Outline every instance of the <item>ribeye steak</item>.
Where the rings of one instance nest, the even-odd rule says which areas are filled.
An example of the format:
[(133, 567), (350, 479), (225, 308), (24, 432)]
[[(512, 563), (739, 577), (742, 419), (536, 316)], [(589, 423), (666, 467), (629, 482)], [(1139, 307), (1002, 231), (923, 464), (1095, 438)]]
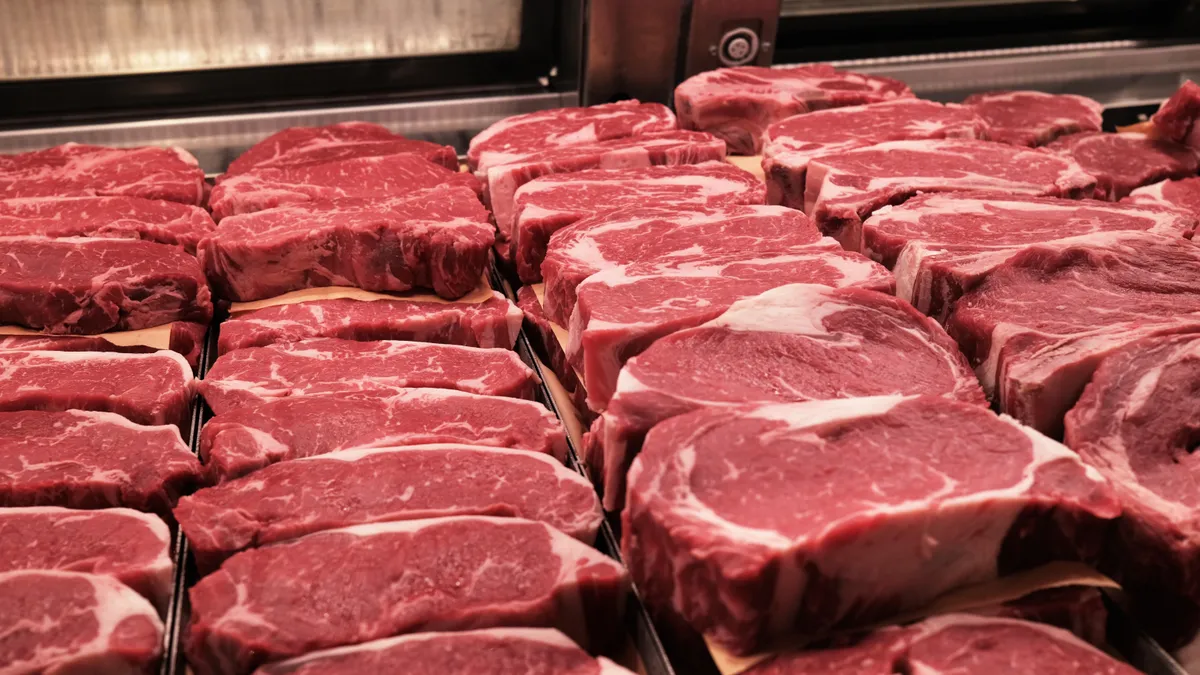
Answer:
[(1166, 179), (1193, 177), (1200, 166), (1200, 159), (1190, 148), (1167, 141), (1153, 139), (1141, 133), (1096, 133), (1076, 134), (1064, 137), (1046, 146), (1048, 150), (1073, 159), (1087, 172), (1097, 178), (1096, 199), (1116, 201), (1125, 197), (1135, 188)]
[(1196, 124), (1197, 119), (1200, 118), (1200, 86), (1189, 79), (1168, 99), (1152, 117), (1153, 125), (1161, 136), (1169, 140), (1195, 148), (1200, 148), (1200, 139), (1196, 135), (1198, 130)]
[(198, 241), (210, 233), (215, 226), (210, 215), (200, 207), (160, 200), (115, 196), (111, 197), (36, 197), (0, 200), (0, 236), (40, 235), (51, 237), (117, 237), (146, 239), (160, 243), (177, 245), (194, 254)]
[(196, 159), (179, 147), (116, 148), (68, 143), (56, 147), (15, 155), (0, 155), (0, 199), (32, 197), (103, 196), (117, 196), (159, 199), (193, 205), (201, 205), (205, 192), (205, 176)]
[(526, 334), (537, 354), (549, 361), (545, 365), (551, 370), (572, 399), (581, 415), (586, 415), (588, 411), (586, 404), (586, 391), (580, 381), (574, 366), (569, 363), (565, 351), (566, 339), (559, 340), (559, 336), (565, 334), (566, 328), (552, 323), (546, 315), (534, 287), (526, 285), (517, 290), (518, 305), (524, 313)]
[(1036, 91), (995, 91), (969, 96), (963, 104), (977, 113), (987, 122), (989, 140), (1013, 145), (1031, 147), (1041, 146), (1065, 134), (1101, 131), (1103, 106), (1090, 98), (1068, 94), (1052, 94)]
[(1195, 177), (1176, 180), (1167, 180), (1133, 190), (1123, 201), (1141, 203), (1161, 204), (1181, 209), (1194, 217), (1200, 218), (1200, 177)]
[[(59, 351), (78, 352), (85, 351), (133, 353), (154, 353), (158, 348), (129, 339), (129, 333), (119, 333), (104, 335), (62, 335), (28, 332), (0, 336), (0, 351)], [(200, 354), (208, 328), (207, 324), (187, 322), (171, 322), (166, 329), (169, 333), (167, 345), (170, 350), (180, 354), (194, 369), (198, 364)]]
[(284, 129), (256, 143), (234, 160), (218, 180), (261, 168), (283, 168), (360, 157), (406, 154), (413, 154), (452, 170), (458, 171), (457, 155), (454, 148), (424, 141), (413, 140), (394, 134), (382, 126), (368, 122), (350, 121), (319, 127), (295, 127)]

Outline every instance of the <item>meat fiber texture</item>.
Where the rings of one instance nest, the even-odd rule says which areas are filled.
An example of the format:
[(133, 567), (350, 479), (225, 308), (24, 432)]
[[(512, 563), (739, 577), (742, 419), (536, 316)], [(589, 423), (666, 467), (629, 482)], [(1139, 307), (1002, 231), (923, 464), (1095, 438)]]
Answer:
[(13, 155), (0, 155), (0, 199), (35, 197), (100, 196), (158, 199), (192, 205), (202, 205), (206, 189), (204, 172), (192, 155), (178, 147), (151, 147), (117, 148), (68, 143), (53, 148)]
[(1063, 135), (1101, 131), (1103, 106), (1090, 98), (1069, 94), (1052, 94), (1035, 91), (994, 91), (971, 95), (962, 103), (986, 120), (989, 130), (988, 140), (1019, 146), (1032, 147), (1042, 146)]
[(972, 291), (963, 296), (945, 327), (975, 367), (985, 391), (999, 404), (1000, 410), (1050, 435), (1061, 435), (1063, 415), (1071, 408), (1103, 358), (1132, 341), (1149, 336), (1200, 331), (1200, 248), (1188, 241), (1144, 232), (1112, 232), (1093, 234), (1084, 244), (1073, 240), (1031, 246), (1002, 264)]
[(570, 323), (579, 285), (592, 274), (626, 265), (637, 264), (684, 268), (734, 256), (748, 258), (805, 252), (822, 237), (804, 213), (778, 206), (740, 206), (679, 208), (674, 206), (642, 207), (604, 212), (559, 231), (551, 238), (542, 267), (545, 280), (543, 306), (550, 320), (564, 327)]
[(200, 440), (200, 454), (214, 483), (239, 477), (277, 462), (312, 457), (346, 449), (441, 443), (459, 443), (521, 449), (550, 455), (563, 462), (566, 457), (566, 438), (561, 424), (556, 416), (536, 401), (472, 394), (446, 389), (411, 388), (388, 393), (351, 393), (288, 397), (249, 407), (239, 408), (216, 417), (204, 426)]
[(458, 632), (429, 632), (374, 641), (353, 646), (316, 652), (286, 661), (267, 665), (256, 671), (259, 675), (342, 675), (346, 673), (403, 672), (414, 674), (487, 673), (514, 675), (633, 675), (633, 673), (602, 657), (592, 658), (558, 630), (538, 628), (492, 628)]
[(514, 197), (513, 255), (518, 275), (524, 283), (533, 283), (542, 280), (541, 266), (552, 234), (599, 212), (634, 206), (721, 207), (729, 205), (765, 203), (765, 189), (757, 177), (726, 162), (713, 161), (692, 165), (662, 166), (608, 170), (602, 169), (546, 176), (527, 183), (517, 190)]
[(664, 105), (657, 103), (642, 103), (636, 100), (626, 100), (594, 106), (544, 110), (508, 117), (493, 124), (470, 140), (466, 161), (470, 170), (479, 174), (485, 173), (490, 167), (522, 160), (528, 156), (547, 150), (587, 144), (676, 129), (677, 123), (674, 114)]
[[(155, 347), (135, 342), (126, 344), (123, 333), (111, 334), (107, 337), (100, 335), (85, 336), (79, 335), (21, 334), (7, 335), (0, 333), (0, 351), (56, 351), (79, 352), (87, 351), (133, 353), (152, 353), (159, 350)], [(169, 326), (168, 348), (182, 355), (191, 367), (196, 368), (208, 328), (207, 324), (183, 322), (172, 322)]]
[(132, 197), (115, 196), (111, 197), (36, 197), (0, 200), (0, 237), (40, 235), (50, 237), (109, 237), (142, 239), (179, 246), (194, 255), (198, 241), (212, 231), (215, 225), (210, 215), (198, 206)]
[[(524, 285), (517, 292), (518, 304), (525, 316), (526, 335), (533, 345), (536, 353), (542, 355), (549, 360), (548, 366), (571, 398), (580, 415), (585, 415), (588, 411), (586, 404), (586, 391), (579, 379), (574, 367), (568, 362), (563, 344), (547, 316), (533, 287)], [(559, 330), (566, 331), (560, 325)]]
[(811, 283), (837, 287), (850, 286), (891, 293), (893, 286), (892, 276), (883, 267), (856, 253), (845, 252), (827, 237), (807, 247), (785, 254), (746, 254), (714, 259), (677, 268), (645, 263), (619, 267), (594, 274), (577, 287), (577, 303), (569, 324), (568, 360), (581, 371), (588, 395), (588, 407), (603, 412), (614, 392), (621, 365), (666, 335), (716, 318), (737, 301), (789, 283)]
[(684, 81), (675, 90), (674, 99), (681, 127), (709, 132), (725, 140), (732, 155), (756, 155), (761, 151), (764, 132), (770, 124), (791, 116), (824, 109), (884, 102), (899, 98), (910, 98), (914, 95), (905, 84), (893, 79), (837, 70), (825, 63), (787, 68), (767, 68), (751, 66), (719, 69), (698, 74)]
[[(1143, 619), (1158, 635), (1171, 631), (1176, 642), (1185, 625), (1196, 628), (1200, 588), (1200, 497), (1194, 488), (1200, 473), (1200, 458), (1193, 452), (1196, 441), (1196, 399), (1189, 394), (1200, 387), (1200, 335), (1187, 334), (1140, 339), (1104, 358), (1081, 397), (1065, 418), (1065, 443), (1111, 480), (1124, 505), (1124, 517), (1118, 522), (1105, 567), (1137, 601)], [(1180, 616), (1179, 605), (1191, 616)]]
[(890, 142), (821, 157), (810, 162), (806, 180), (805, 211), (825, 234), (834, 237), (848, 250), (862, 251), (862, 222), (880, 207), (901, 202), (920, 192), (984, 191), (1001, 196), (1027, 195), (1077, 198), (1093, 195), (1097, 180), (1071, 159), (1040, 151), (975, 140), (917, 140)]
[(141, 426), (113, 413), (68, 410), (56, 412), (34, 411), (0, 412), (0, 507), (58, 506), (85, 509), (124, 507), (168, 515), (179, 496), (201, 482), (201, 466), (174, 426)]
[[(602, 648), (621, 626), (629, 579), (620, 564), (594, 549), (542, 523), (517, 519), (468, 516), (354, 526), (312, 534), (294, 541), (239, 553), (191, 589), (192, 619), (185, 644), (188, 660), (197, 675), (245, 674), (262, 664), (322, 649), (415, 632), (508, 626), (554, 627), (592, 649)], [(333, 613), (350, 619), (343, 621), (312, 620)]]
[(1069, 135), (1046, 146), (1047, 150), (1074, 159), (1086, 172), (1098, 178), (1094, 198), (1111, 201), (1121, 200), (1136, 188), (1166, 179), (1193, 177), (1200, 166), (1200, 160), (1194, 151), (1184, 146), (1167, 141), (1153, 139), (1141, 133), (1097, 133)]
[(889, 141), (933, 139), (988, 139), (987, 123), (970, 109), (962, 106), (908, 98), (888, 102), (831, 109), (793, 116), (772, 124), (763, 134), (762, 165), (768, 190), (768, 202), (802, 210), (805, 206), (805, 190), (808, 165), (814, 158)]
[(656, 613), (682, 619), (707, 638), (738, 654), (753, 653), (786, 634), (818, 635), (835, 628), (869, 623), (926, 605), (940, 594), (1056, 560), (1092, 560), (1098, 553), (1110, 520), (1120, 515), (1120, 503), (1102, 476), (1066, 447), (983, 407), (932, 396), (890, 396), (756, 406), (737, 410), (701, 410), (660, 423), (650, 433), (630, 472), (628, 501), (622, 517), (624, 559), (644, 601)]
[(214, 414), (220, 415), (236, 409), (290, 397), (359, 392), (398, 393), (405, 389), (420, 387), (457, 390), (469, 393), (532, 399), (538, 386), (537, 376), (513, 351), (387, 340), (364, 342), (331, 338), (315, 338), (294, 342), (236, 350), (219, 357), (198, 387)]
[(850, 675), (893, 675), (901, 673), (919, 673), (923, 675), (951, 675), (960, 673), (1042, 675), (1136, 675), (1140, 672), (1061, 629), (1030, 621), (963, 614), (945, 614), (906, 627), (881, 629), (846, 647), (783, 653), (743, 671), (747, 675), (824, 675), (832, 672)]
[(318, 127), (291, 127), (273, 134), (253, 145), (232, 162), (218, 180), (220, 182), (232, 176), (263, 168), (286, 168), (354, 158), (403, 154), (412, 154), (456, 172), (460, 166), (454, 148), (425, 141), (409, 139), (391, 132), (383, 126), (363, 121), (351, 121)]
[(367, 300), (336, 298), (275, 305), (237, 314), (221, 324), (218, 353), (223, 354), (233, 350), (318, 337), (329, 337), (365, 341), (381, 340), (405, 340), (489, 348), (498, 347), (511, 349), (515, 343), (522, 321), (522, 311), (498, 292), (493, 291), (483, 302), (440, 302), (402, 298)]
[(208, 286), (196, 258), (175, 247), (141, 240), (86, 238), (0, 237), (0, 324), (13, 324), (57, 334), (93, 334), (116, 330), (134, 330), (180, 321), (206, 323), (211, 319), (213, 310)]
[(1159, 204), (1180, 209), (1194, 217), (1200, 218), (1200, 177), (1194, 177), (1175, 180), (1166, 180), (1133, 190), (1123, 201), (1141, 204)]
[(0, 508), (0, 537), (5, 553), (0, 559), (0, 575), (17, 570), (61, 570), (110, 576), (132, 588), (152, 602), (164, 614), (172, 593), (174, 563), (170, 554), (171, 536), (168, 526), (158, 517), (123, 508), (80, 510), (45, 506), (22, 508)]
[(725, 155), (725, 143), (706, 133), (674, 130), (543, 150), (514, 161), (489, 167), (485, 172), (488, 198), (499, 232), (498, 240), (504, 241), (512, 238), (516, 209), (515, 198), (517, 190), (527, 183), (542, 176), (594, 169), (626, 169), (665, 165), (679, 165), (694, 164), (723, 159)]
[(168, 351), (140, 354), (80, 352), (0, 351), (0, 411), (41, 410), (45, 411), (86, 410), (116, 413), (138, 424), (155, 425), (172, 424), (183, 428), (194, 393), (194, 381), (191, 368), (181, 355)]
[(1060, 246), (1075, 242), (1085, 245), (1095, 233), (1127, 230), (1144, 231), (1190, 239), (1197, 226), (1197, 218), (1163, 205), (1107, 204), (1089, 200), (1066, 200), (1047, 198), (973, 196), (949, 193), (920, 195), (899, 206), (880, 209), (863, 224), (865, 253), (891, 269), (896, 278), (897, 296), (943, 323), (948, 318), (957, 300), (1010, 258), (1036, 243)]
[(224, 559), (241, 550), (292, 539), (319, 531), (360, 524), (465, 515), (516, 517), (545, 523), (587, 544), (594, 542), (603, 515), (595, 492), (588, 480), (553, 457), (530, 451), (461, 444), (444, 444), (346, 450), (272, 465), (250, 475), (183, 497), (174, 513), (188, 539), (202, 573), (214, 570)]
[(0, 633), (7, 637), (0, 645), (0, 663), (5, 665), (4, 673), (103, 673), (107, 675), (140, 675), (156, 668), (162, 653), (163, 626), (153, 606), (133, 590), (111, 577), (70, 571), (26, 570), (0, 574)]
[(1200, 138), (1196, 137), (1197, 131), (1195, 123), (1200, 114), (1200, 85), (1188, 80), (1164, 103), (1151, 119), (1158, 135), (1168, 140), (1187, 145), (1192, 148), (1200, 149)]
[(663, 337), (624, 365), (618, 378), (616, 392), (586, 438), (584, 459), (594, 474), (603, 478), (605, 508), (615, 511), (624, 507), (625, 476), (649, 429), (664, 420), (699, 409), (728, 409), (750, 404), (789, 402), (895, 394), (932, 394), (986, 407), (987, 402), (972, 370), (952, 339), (934, 322), (895, 297), (869, 290), (797, 284), (780, 287), (733, 303), (724, 314), (704, 324)]
[(477, 179), (470, 175), (435, 164), (414, 153), (393, 155), (358, 157), (303, 165), (259, 168), (227, 178), (213, 188), (208, 202), (214, 217), (219, 222), (225, 217), (259, 211), (280, 206), (340, 198), (377, 199), (383, 197), (393, 198), (441, 185), (466, 187), (478, 194), (481, 188)]
[(469, 188), (445, 185), (386, 199), (338, 199), (291, 203), (222, 220), (215, 233), (201, 242), (198, 254), (217, 294), (230, 300), (247, 301), (269, 298), (298, 289), (331, 286), (351, 286), (373, 291), (405, 292), (416, 287), (430, 288), (446, 299), (456, 299), (476, 288), (487, 266), (495, 234), (487, 212)]

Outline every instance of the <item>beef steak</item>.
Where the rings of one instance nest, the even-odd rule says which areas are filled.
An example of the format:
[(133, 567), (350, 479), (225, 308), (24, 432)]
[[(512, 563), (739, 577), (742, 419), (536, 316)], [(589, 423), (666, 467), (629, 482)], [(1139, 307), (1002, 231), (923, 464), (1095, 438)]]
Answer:
[(205, 194), (205, 176), (196, 159), (181, 148), (165, 147), (115, 148), (72, 143), (16, 155), (0, 155), (0, 199), (35, 197), (100, 196), (116, 196), (159, 199), (193, 205), (201, 205)]
[(210, 233), (215, 225), (207, 212), (196, 206), (160, 200), (116, 196), (112, 197), (38, 197), (0, 200), (0, 237), (39, 235), (53, 237), (115, 237), (144, 239), (179, 246), (194, 254), (198, 241)]
[(1072, 158), (1088, 173), (1098, 178), (1094, 197), (1103, 200), (1116, 201), (1125, 197), (1135, 188), (1166, 179), (1194, 176), (1200, 166), (1200, 158), (1187, 147), (1167, 141), (1153, 139), (1141, 133), (1096, 133), (1075, 134), (1062, 138), (1046, 146), (1047, 150)]
[(580, 414), (585, 416), (588, 411), (586, 404), (586, 391), (579, 379), (574, 366), (569, 363), (564, 349), (567, 342), (567, 338), (560, 339), (559, 335), (565, 335), (566, 329), (551, 322), (546, 315), (535, 290), (532, 286), (522, 286), (517, 293), (517, 303), (524, 313), (526, 334), (536, 352), (550, 362), (546, 365), (553, 373), (570, 396)]
[(1152, 117), (1153, 126), (1163, 138), (1195, 148), (1200, 148), (1200, 140), (1195, 137), (1196, 129), (1195, 123), (1200, 114), (1200, 86), (1189, 79), (1168, 99)]
[(1090, 98), (1069, 94), (1052, 94), (1035, 91), (995, 91), (970, 95), (962, 104), (978, 113), (986, 122), (989, 129), (988, 140), (1019, 146), (1034, 147), (1044, 145), (1062, 135), (1083, 132), (1096, 132), (1101, 130), (1103, 106)]
[(359, 121), (351, 121), (318, 127), (291, 127), (275, 133), (253, 145), (232, 162), (218, 180), (262, 168), (281, 168), (306, 165), (351, 158), (400, 154), (413, 154), (457, 172), (459, 166), (456, 151), (451, 147), (428, 142), (404, 138), (377, 124)]
[(1200, 218), (1200, 177), (1195, 177), (1176, 180), (1167, 180), (1133, 190), (1124, 201), (1139, 203), (1161, 204), (1178, 208), (1195, 217)]
[[(159, 350), (135, 339), (130, 340), (130, 333), (113, 333), (106, 335), (58, 335), (24, 332), (19, 334), (0, 335), (0, 351), (58, 351), (79, 352), (84, 351), (134, 353), (152, 353)], [(190, 366), (194, 368), (198, 365), (200, 354), (208, 328), (207, 324), (184, 322), (173, 322), (168, 325), (168, 348), (184, 357)]]

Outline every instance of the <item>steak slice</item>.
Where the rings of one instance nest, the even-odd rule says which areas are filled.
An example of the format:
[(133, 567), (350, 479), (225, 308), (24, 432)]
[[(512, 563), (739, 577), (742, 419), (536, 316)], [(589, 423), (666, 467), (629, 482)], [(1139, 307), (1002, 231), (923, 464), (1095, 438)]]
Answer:
[(101, 673), (117, 675), (133, 675), (150, 672), (161, 658), (163, 626), (153, 606), (131, 589), (111, 577), (70, 571), (28, 570), (0, 574), (0, 633), (7, 637), (0, 645), (0, 663), (5, 663), (7, 673)]
[(1127, 230), (1140, 230), (1190, 239), (1197, 225), (1196, 219), (1174, 209), (1157, 205), (1107, 204), (1089, 200), (1069, 200), (1023, 197), (1009, 198), (952, 194), (922, 194), (898, 206), (881, 209), (868, 219), (863, 226), (865, 253), (891, 269), (896, 277), (897, 296), (944, 323), (957, 300), (1009, 258), (1035, 244), (1065, 245), (1068, 239), (1084, 245), (1094, 233)]
[(946, 326), (975, 367), (985, 391), (999, 403), (1000, 410), (1037, 429), (1053, 435), (1061, 434), (1063, 416), (1074, 404), (1100, 361), (1113, 351), (1136, 339), (1156, 335), (1200, 331), (1200, 247), (1184, 240), (1143, 232), (1110, 232), (1093, 234), (1082, 243), (1074, 240), (1032, 246), (1006, 261), (959, 301)]
[(68, 143), (56, 147), (15, 155), (0, 155), (0, 199), (34, 197), (113, 196), (158, 199), (192, 205), (202, 204), (206, 189), (204, 173), (193, 156), (179, 147), (154, 147), (116, 148)]
[[(1091, 559), (1098, 551), (1110, 520), (1120, 514), (1120, 505), (1106, 481), (1068, 448), (980, 406), (932, 396), (893, 396), (765, 405), (737, 410), (702, 410), (673, 418), (654, 427), (630, 470), (628, 499), (623, 519), (623, 554), (643, 599), (653, 611), (683, 619), (708, 638), (739, 654), (750, 653), (792, 630), (808, 636), (846, 625), (860, 625), (923, 606), (945, 592), (1055, 560)], [(880, 560), (888, 560), (886, 576), (879, 573)]]
[(571, 363), (581, 371), (588, 394), (588, 406), (597, 411), (604, 410), (616, 387), (619, 372), (624, 362), (646, 349), (654, 341), (679, 330), (696, 326), (719, 316), (735, 302), (790, 283), (813, 283), (837, 287), (852, 286), (887, 292), (892, 291), (892, 276), (881, 266), (856, 253), (844, 252), (831, 239), (823, 239), (796, 253), (750, 258), (717, 259), (671, 270), (660, 265), (634, 265), (606, 270), (590, 277), (578, 286), (576, 310), (571, 316), (567, 354)]
[(1195, 148), (1200, 148), (1200, 140), (1195, 137), (1196, 128), (1195, 123), (1200, 114), (1200, 85), (1188, 80), (1167, 100), (1153, 116), (1152, 121), (1157, 131), (1163, 138)]
[(636, 100), (626, 100), (603, 105), (545, 110), (507, 117), (493, 124), (470, 140), (467, 156), (468, 165), (471, 171), (482, 173), (492, 166), (518, 161), (545, 150), (592, 143), (656, 132), (673, 130), (677, 126), (674, 114), (664, 105), (657, 103), (642, 103)]
[(1200, 158), (1187, 147), (1167, 141), (1153, 139), (1141, 133), (1095, 133), (1076, 134), (1062, 138), (1046, 146), (1048, 150), (1073, 159), (1088, 173), (1098, 178), (1094, 197), (1103, 200), (1116, 201), (1125, 197), (1135, 188), (1166, 179), (1193, 177), (1200, 166)]
[(387, 340), (363, 342), (333, 338), (313, 338), (294, 342), (236, 350), (219, 357), (198, 387), (215, 415), (220, 415), (235, 409), (289, 397), (358, 392), (397, 393), (407, 388), (422, 387), (457, 390), (477, 394), (533, 398), (538, 385), (536, 375), (513, 351)]
[(784, 68), (768, 68), (751, 66), (719, 69), (701, 73), (686, 80), (675, 89), (674, 98), (681, 127), (709, 132), (725, 140), (732, 154), (753, 155), (761, 151), (763, 133), (770, 124), (794, 115), (830, 108), (876, 103), (901, 98), (910, 98), (914, 95), (904, 83), (888, 78), (836, 70), (825, 63)]
[(223, 560), (243, 549), (294, 539), (318, 531), (361, 524), (466, 515), (514, 517), (543, 522), (585, 543), (594, 542), (602, 516), (596, 493), (586, 479), (551, 456), (527, 451), (461, 444), (442, 444), (346, 450), (269, 466), (251, 475), (201, 490), (181, 500), (174, 513), (193, 550), (202, 573), (215, 570)]
[(621, 368), (615, 393), (587, 439), (585, 461), (603, 480), (605, 508), (616, 511), (624, 505), (625, 476), (649, 429), (664, 420), (699, 409), (733, 408), (749, 404), (818, 400), (892, 394), (934, 394), (986, 407), (987, 401), (965, 358), (960, 354), (954, 341), (934, 322), (895, 297), (869, 290), (798, 284), (780, 287), (733, 303), (724, 314), (706, 323), (661, 338)]
[(848, 250), (862, 250), (862, 222), (880, 207), (901, 202), (919, 192), (985, 191), (1004, 196), (1014, 195), (1079, 197), (1092, 195), (1097, 181), (1072, 160), (1044, 152), (982, 141), (961, 140), (940, 140), (895, 141), (821, 157), (810, 162), (805, 193), (805, 211), (825, 234), (835, 237)]
[(635, 263), (679, 268), (737, 256), (746, 259), (807, 252), (822, 236), (803, 213), (780, 206), (670, 207), (643, 207), (603, 212), (556, 233), (551, 239), (542, 268), (545, 281), (544, 309), (550, 320), (564, 326), (569, 325), (576, 302), (576, 290), (586, 278), (601, 271)]
[(125, 507), (167, 515), (179, 496), (201, 482), (201, 466), (174, 426), (140, 426), (114, 413), (68, 410), (59, 412), (28, 411), (0, 412), (0, 506), (59, 506), (83, 509)]
[(602, 657), (593, 658), (557, 630), (533, 628), (493, 628), (456, 632), (428, 632), (374, 641), (353, 646), (316, 652), (290, 660), (266, 665), (256, 671), (261, 675), (343, 675), (372, 672), (404, 672), (413, 675), (446, 675), (452, 673), (477, 673), (490, 672), (516, 675), (634, 675), (629, 671)]
[[(629, 584), (625, 571), (616, 561), (544, 524), (518, 519), (467, 516), (355, 526), (317, 533), (293, 541), (237, 554), (191, 589), (192, 621), (185, 645), (189, 662), (198, 675), (245, 674), (262, 664), (322, 649), (414, 632), (507, 626), (555, 627), (596, 648), (604, 643), (620, 625)], [(320, 620), (331, 612), (356, 618), (351, 622)]]
[(406, 154), (412, 154), (455, 171), (459, 168), (456, 151), (451, 147), (424, 141), (409, 139), (391, 132), (383, 126), (361, 121), (351, 121), (318, 127), (293, 127), (281, 130), (256, 143), (234, 160), (218, 180), (262, 168), (285, 168), (360, 157)]
[(0, 239), (0, 324), (14, 324), (52, 333), (90, 334), (152, 327), (176, 321), (208, 323), (213, 311), (208, 285), (197, 260), (177, 247), (131, 239), (14, 237)]
[(522, 449), (549, 454), (563, 462), (566, 457), (566, 439), (561, 423), (547, 408), (533, 401), (496, 396), (485, 396), (446, 389), (402, 389), (390, 394), (350, 393), (287, 397), (249, 407), (234, 409), (206, 423), (201, 433), (200, 452), (213, 483), (238, 477), (277, 462), (316, 456), (345, 449), (438, 443), (457, 443)]
[(291, 204), (224, 219), (214, 234), (202, 242), (198, 254), (218, 294), (231, 300), (248, 301), (269, 298), (290, 291), (312, 287), (351, 286), (373, 291), (407, 291), (416, 287), (431, 288), (447, 299), (456, 299), (477, 287), (487, 265), (495, 234), (486, 210), (470, 190), (460, 186), (442, 186), (387, 200), (341, 199)]
[(1069, 94), (1052, 94), (1035, 91), (995, 91), (970, 95), (963, 104), (974, 111), (986, 121), (989, 129), (988, 140), (1019, 146), (1032, 147), (1044, 145), (1063, 135), (1084, 132), (1096, 132), (1101, 131), (1103, 106), (1090, 98)]
[(197, 206), (166, 201), (117, 196), (113, 197), (40, 197), (0, 200), (0, 237), (38, 235), (52, 237), (113, 237), (142, 239), (179, 246), (194, 254), (197, 243), (214, 229), (215, 225), (207, 212)]
[(481, 302), (437, 302), (404, 298), (361, 300), (352, 297), (323, 299), (271, 306), (236, 314), (221, 324), (218, 353), (223, 354), (233, 350), (318, 337), (329, 337), (365, 341), (385, 339), (439, 343), (488, 348), (494, 347), (513, 348), (523, 318), (521, 310), (498, 292), (492, 291), (487, 299)]
[(161, 611), (165, 611), (172, 592), (174, 564), (170, 554), (171, 534), (165, 522), (155, 516), (121, 508), (84, 511), (50, 506), (22, 508), (0, 508), (0, 541), (4, 542), (5, 555), (0, 557), (0, 575), (17, 570), (56, 570), (97, 574), (113, 577), (147, 598)]
[(182, 428), (194, 394), (192, 370), (182, 356), (169, 350), (147, 354), (133, 354), (98, 352), (64, 352), (0, 351), (0, 411), (42, 410), (61, 411), (72, 409), (117, 413), (136, 423), (152, 425), (173, 424)]
[[(117, 332), (106, 336), (59, 335), (28, 333), (6, 335), (0, 334), (0, 351), (57, 351), (78, 352), (82, 351), (134, 353), (155, 353), (158, 349), (135, 340), (127, 341), (129, 334)], [(182, 355), (192, 368), (196, 368), (208, 328), (207, 324), (184, 322), (172, 322), (169, 326), (168, 348)]]
[(1176, 180), (1167, 180), (1133, 190), (1124, 201), (1137, 203), (1160, 204), (1178, 208), (1195, 217), (1200, 218), (1200, 177), (1195, 177)]
[(473, 176), (435, 164), (415, 154), (396, 154), (381, 156), (356, 157), (313, 164), (256, 169), (227, 178), (213, 188), (208, 203), (217, 222), (228, 216), (250, 213), (280, 206), (340, 198), (389, 199), (441, 185), (467, 187), (478, 193), (481, 187)]
[(630, 169), (601, 169), (545, 176), (522, 185), (514, 195), (513, 249), (517, 272), (522, 282), (531, 283), (542, 280), (541, 267), (551, 235), (561, 229), (602, 211), (634, 206), (719, 207), (738, 204), (765, 204), (765, 192), (761, 181), (753, 175), (726, 162), (713, 161), (690, 165), (639, 167)]
[(889, 141), (955, 138), (987, 138), (987, 125), (975, 112), (962, 106), (908, 98), (881, 103), (837, 108), (792, 116), (773, 124), (763, 133), (762, 164), (768, 191), (768, 202), (803, 210), (808, 165), (814, 158)]

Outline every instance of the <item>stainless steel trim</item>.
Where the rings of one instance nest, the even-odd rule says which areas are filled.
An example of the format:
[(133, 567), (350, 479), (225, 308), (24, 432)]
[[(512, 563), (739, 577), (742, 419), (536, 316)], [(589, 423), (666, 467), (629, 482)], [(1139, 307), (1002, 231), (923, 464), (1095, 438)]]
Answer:
[(1064, 4), (1074, 3), (1079, 0), (783, 0), (780, 15), (784, 17), (815, 16), (819, 15), (856, 14), (870, 12), (890, 12), (929, 9), (975, 7), (1022, 4), (1045, 4), (1049, 2)]
[(587, 106), (621, 98), (635, 98), (645, 101), (668, 102), (675, 83), (684, 4), (683, 0), (594, 0), (587, 3), (585, 71), (583, 79), (583, 101)]

